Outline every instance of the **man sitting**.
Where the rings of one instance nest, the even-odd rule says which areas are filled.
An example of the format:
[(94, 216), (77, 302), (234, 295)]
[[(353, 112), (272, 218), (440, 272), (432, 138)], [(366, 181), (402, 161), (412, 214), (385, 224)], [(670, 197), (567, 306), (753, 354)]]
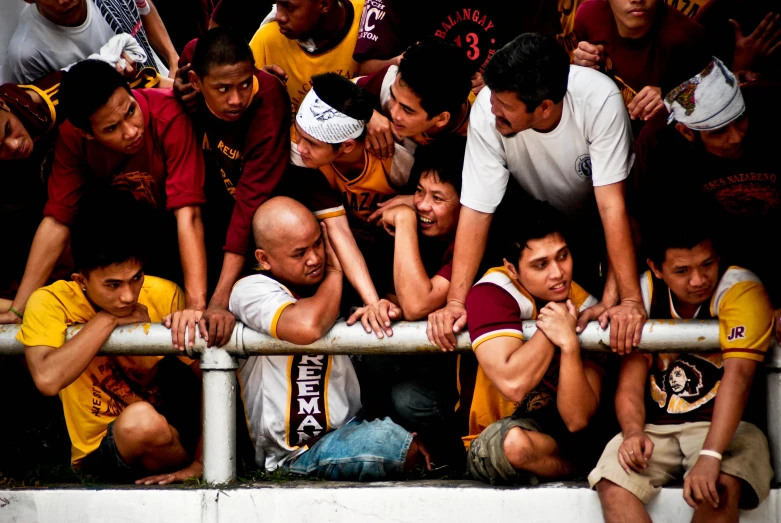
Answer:
[[(415, 321), (426, 318), (428, 314), (444, 305), (450, 284), (450, 262), (460, 208), (461, 177), (466, 139), (459, 136), (449, 136), (418, 149), (412, 173), (412, 183), (417, 183), (412, 206), (398, 205), (385, 211), (382, 220), (386, 230), (392, 237), (392, 248), (384, 249), (386, 243), (381, 240), (378, 258), (391, 263), (382, 264), (382, 272), (387, 272), (392, 281), (389, 285), (389, 299), (399, 304), (404, 320)], [(354, 356), (353, 361), (361, 361), (357, 368), (364, 392), (364, 402), (382, 412), (387, 412), (397, 422), (412, 432), (416, 432), (431, 451), (435, 462), (463, 467), (464, 451), (454, 419), (455, 408), (458, 398), (457, 371), (463, 369), (456, 355)]]
[(295, 169), (286, 176), (284, 192), (306, 203), (316, 216), (328, 225), (331, 240), (348, 279), (368, 309), (356, 316), (348, 318), (350, 325), (360, 316), (367, 332), (373, 330), (380, 337), (393, 334), (390, 325), (391, 320), (400, 319), (400, 311), (392, 304), (384, 300), (380, 300), (364, 257), (371, 252), (377, 228), (367, 220), (378, 207), (379, 203), (392, 197), (407, 183), (412, 163), (412, 155), (401, 150), (392, 157), (381, 160), (367, 152), (365, 126), (373, 111), (371, 103), (361, 88), (334, 72), (313, 77), (313, 86), (302, 103), (295, 120), (295, 141), (291, 154), (293, 161), (309, 169)]
[[(582, 354), (576, 332), (578, 314), (595, 303), (596, 299), (572, 281), (573, 262), (567, 242), (563, 216), (545, 202), (536, 201), (525, 207), (523, 222), (513, 231), (514, 239), (507, 248), (503, 266), (489, 270), (469, 292), (466, 302), (472, 346), (479, 363), (469, 423), (467, 468), (473, 477), (491, 483), (537, 483), (539, 478), (552, 479), (567, 477), (588, 465), (594, 449), (599, 452), (587, 428), (600, 403), (603, 369), (595, 357)], [(523, 320), (537, 320), (537, 331), (527, 341), (522, 328)]]
[[(388, 419), (367, 421), (355, 416), (360, 409), (360, 389), (349, 356), (299, 355), (295, 356), (254, 356), (247, 359), (239, 370), (239, 377), (250, 430), (255, 439), (256, 461), (270, 471), (279, 467), (297, 474), (335, 480), (372, 481), (399, 477), (403, 471), (415, 466), (427, 453), (414, 436)], [(327, 229), (301, 204), (285, 197), (274, 197), (260, 206), (253, 219), (253, 231), (257, 247), (254, 255), (265, 273), (247, 277), (237, 283), (231, 295), (230, 310), (249, 327), (278, 339), (301, 345), (313, 343), (327, 333), (338, 318), (343, 276), (340, 264), (328, 240)]]
[(414, 152), (416, 145), (423, 145), (448, 134), (466, 136), (471, 106), (475, 98), (470, 88), (468, 60), (460, 48), (434, 37), (430, 37), (409, 47), (403, 55), (398, 65), (391, 65), (371, 75), (357, 79), (356, 83), (376, 99), (375, 105), (381, 106), (381, 113), (375, 111), (367, 128), (367, 146), (371, 153), (382, 158), (392, 155), (394, 151), (394, 142), (398, 139), (409, 151)]
[(651, 319), (718, 319), (721, 354), (656, 353), (652, 355), (634, 354), (623, 357), (616, 397), (616, 412), (622, 431), (607, 445), (597, 466), (589, 476), (589, 483), (598, 490), (606, 522), (651, 521), (644, 507), (669, 482), (684, 479), (683, 497), (694, 510), (693, 521), (739, 521), (739, 508), (754, 508), (768, 495), (772, 472), (767, 440), (755, 423), (762, 418), (764, 401), (751, 388), (773, 336), (773, 314), (768, 297), (758, 278), (746, 269), (721, 263), (711, 236), (696, 213), (681, 213), (655, 223), (647, 238), (650, 270), (641, 279), (645, 306)]
[[(27, 298), (47, 280), (58, 258), (66, 248), (70, 225), (79, 210), (82, 194), (92, 187), (106, 185), (130, 194), (144, 205), (144, 212), (157, 214), (156, 230), (148, 239), (155, 247), (149, 268), (174, 280), (181, 280), (178, 264), (180, 257), (188, 309), (204, 309), (206, 304), (206, 280), (205, 251), (199, 206), (205, 202), (203, 157), (189, 119), (170, 91), (158, 89), (139, 89), (132, 92), (123, 77), (107, 63), (91, 60), (77, 63), (64, 77), (60, 89), (59, 109), (69, 120), (60, 126), (52, 173), (48, 182), (49, 198), (31, 248), (25, 272), (13, 303), (14, 309), (23, 314)], [(190, 343), (194, 343), (195, 324), (192, 320), (190, 327)]]
[[(252, 217), (258, 206), (268, 199), (281, 179), (289, 161), (290, 127), (289, 99), (283, 85), (276, 77), (255, 69), (251, 50), (245, 41), (231, 28), (215, 28), (189, 43), (182, 53), (180, 65), (187, 67), (191, 85), (196, 94), (195, 107), (191, 114), (197, 133), (197, 141), (203, 148), (206, 165), (204, 220), (209, 291), (213, 293), (200, 321), (200, 334), (208, 340), (208, 345), (222, 346), (229, 341), (235, 321), (227, 308), (232, 286), (248, 268), (247, 258), (251, 259), (251, 227)], [(181, 91), (175, 91), (182, 101)], [(200, 318), (200, 310), (194, 315)]]
[[(196, 410), (188, 419), (186, 405), (170, 405), (164, 392), (166, 384), (161, 376), (163, 356), (97, 356), (98, 351), (117, 327), (137, 323), (158, 323), (184, 305), (183, 291), (172, 282), (144, 274), (144, 259), (148, 243), (146, 237), (134, 231), (141, 225), (135, 205), (127, 204), (115, 194), (92, 206), (87, 201), (73, 228), (71, 245), (77, 269), (72, 281), (60, 281), (35, 291), (30, 298), (17, 339), (25, 346), (25, 356), (35, 384), (44, 396), (60, 395), (72, 446), (71, 463), (85, 474), (110, 482), (167, 483), (201, 475), (202, 459), (194, 444), (198, 434), (199, 417)], [(67, 327), (84, 324), (76, 335), (66, 341)], [(199, 375), (199, 362), (182, 358)], [(174, 417), (169, 420), (159, 409), (168, 407)]]
[[(714, 222), (721, 255), (728, 263), (740, 265), (757, 274), (768, 292), (777, 311), (777, 318), (781, 316), (781, 275), (772, 256), (768, 256), (768, 248), (773, 242), (767, 231), (781, 227), (781, 158), (776, 152), (777, 143), (775, 130), (781, 113), (776, 87), (756, 85), (741, 88), (735, 75), (717, 58), (713, 58), (706, 68), (665, 95), (665, 103), (671, 113), (670, 126), (654, 121), (644, 128), (637, 141), (637, 159), (633, 168), (634, 209), (642, 226), (658, 221), (658, 207), (654, 204), (669, 198), (669, 188), (674, 185), (683, 198), (700, 200), (710, 221)], [(781, 324), (776, 322), (777, 333), (781, 339)]]

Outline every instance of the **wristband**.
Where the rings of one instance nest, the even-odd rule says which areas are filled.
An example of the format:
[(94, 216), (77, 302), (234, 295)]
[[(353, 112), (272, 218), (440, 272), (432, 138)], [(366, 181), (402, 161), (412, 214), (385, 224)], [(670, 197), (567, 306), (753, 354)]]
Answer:
[(11, 312), (17, 316), (21, 319), (23, 318), (23, 314), (18, 311), (12, 307), (9, 307), (9, 312)]
[(707, 456), (715, 458), (719, 460), (720, 461), (722, 461), (722, 454), (712, 450), (706, 450), (704, 449), (699, 452), (700, 457), (701, 456)]

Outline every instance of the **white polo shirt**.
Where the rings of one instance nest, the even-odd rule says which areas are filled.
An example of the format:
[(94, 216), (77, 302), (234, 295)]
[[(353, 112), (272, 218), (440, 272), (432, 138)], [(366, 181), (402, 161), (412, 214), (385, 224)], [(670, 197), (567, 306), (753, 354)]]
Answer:
[(503, 198), (510, 175), (514, 177), (523, 189), (534, 198), (546, 201), (570, 216), (579, 217), (595, 209), (594, 188), (623, 181), (628, 177), (634, 158), (632, 133), (629, 118), (620, 93), (614, 82), (602, 73), (592, 69), (571, 65), (567, 92), (564, 98), (561, 121), (554, 130), (543, 134), (530, 128), (511, 137), (504, 137), (495, 129), (495, 118), (491, 111), (490, 90), (485, 87), (479, 94), (471, 112), (463, 174), (461, 204), (482, 213), (493, 213)]

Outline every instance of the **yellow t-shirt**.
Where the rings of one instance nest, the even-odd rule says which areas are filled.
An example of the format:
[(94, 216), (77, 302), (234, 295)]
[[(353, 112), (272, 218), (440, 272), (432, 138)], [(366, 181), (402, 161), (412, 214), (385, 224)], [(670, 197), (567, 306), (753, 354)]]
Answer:
[(558, 0), (558, 7), (562, 29), (562, 32), (556, 36), (556, 39), (569, 55), (571, 60), (574, 58), (574, 51), (577, 47), (578, 43), (578, 38), (574, 31), (575, 19), (578, 8), (585, 0)]
[[(332, 189), (339, 192), (346, 213), (352, 218), (364, 223), (368, 223), (368, 217), (378, 209), (378, 204), (396, 195), (398, 191), (392, 186), (390, 176), (393, 157), (382, 160), (370, 154), (364, 150), (365, 166), (363, 172), (352, 180), (346, 177), (331, 164), (320, 168), (328, 183)], [(325, 216), (317, 216), (323, 220)]]
[[(154, 405), (159, 402), (159, 389), (155, 381), (157, 365), (163, 356), (96, 356), (82, 374), (59, 393), (72, 446), (71, 463), (76, 466), (86, 456), (98, 448), (110, 422), (116, 419), (126, 406), (137, 401), (146, 401)], [(44, 346), (58, 348), (66, 342), (66, 330), (69, 326), (86, 323), (97, 313), (76, 282), (62, 280), (34, 292), (28, 302), (21, 328), (16, 339), (27, 347)], [(151, 322), (158, 323), (169, 313), (185, 308), (184, 293), (175, 283), (146, 275), (138, 301), (147, 307)], [(193, 361), (182, 357), (187, 362)]]
[(342, 41), (334, 47), (323, 52), (309, 53), (303, 50), (296, 40), (289, 39), (280, 33), (278, 23), (273, 21), (262, 26), (249, 42), (254, 55), (256, 67), (260, 69), (266, 65), (276, 65), (282, 68), (288, 76), (286, 85), (291, 101), (293, 120), (294, 122), (300, 104), (312, 85), (311, 78), (318, 74), (334, 72), (351, 79), (357, 75), (359, 64), (352, 58), (357, 41), (360, 23), (365, 0), (351, 0), (353, 15), (351, 27)]
[(682, 13), (690, 18), (693, 18), (701, 8), (708, 4), (710, 0), (664, 0), (667, 4), (677, 9)]

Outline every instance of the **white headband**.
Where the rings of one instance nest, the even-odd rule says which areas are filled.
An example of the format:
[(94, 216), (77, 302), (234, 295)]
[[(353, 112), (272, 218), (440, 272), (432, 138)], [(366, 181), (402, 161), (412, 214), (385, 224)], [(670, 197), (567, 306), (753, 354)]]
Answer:
[(724, 127), (742, 115), (745, 110), (745, 104), (740, 89), (739, 83), (735, 77), (718, 58), (714, 57), (707, 67), (697, 75), (681, 84), (665, 96), (664, 103), (670, 113), (669, 122), (676, 121), (695, 131), (711, 131)]
[(333, 108), (317, 96), (312, 88), (305, 97), (300, 106), (295, 120), (305, 132), (316, 139), (325, 143), (334, 144), (342, 143), (349, 139), (356, 139), (364, 132), (365, 123), (344, 114)]

